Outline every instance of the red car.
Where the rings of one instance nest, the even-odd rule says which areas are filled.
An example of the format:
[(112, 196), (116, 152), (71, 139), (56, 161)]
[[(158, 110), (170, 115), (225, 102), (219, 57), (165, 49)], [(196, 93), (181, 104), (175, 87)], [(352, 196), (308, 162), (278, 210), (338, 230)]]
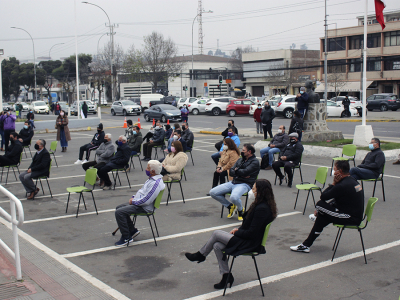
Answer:
[(249, 114), (250, 106), (255, 104), (254, 102), (248, 99), (237, 99), (233, 100), (230, 100), (230, 101), (226, 108), (226, 113), (230, 115), (229, 116), (233, 117), (237, 114)]

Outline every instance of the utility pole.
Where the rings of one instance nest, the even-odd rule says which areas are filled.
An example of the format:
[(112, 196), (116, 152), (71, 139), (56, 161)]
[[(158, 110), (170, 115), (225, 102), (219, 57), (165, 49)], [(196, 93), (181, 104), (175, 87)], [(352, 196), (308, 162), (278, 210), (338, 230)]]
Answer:
[(198, 21), (199, 25), (198, 30), (198, 38), (199, 54), (203, 54), (203, 39), (202, 22), (202, 14), (203, 10), (202, 5), (202, 0), (198, 0)]
[(325, 86), (324, 97), (326, 105), (327, 103), (327, 84), (328, 86), (327, 77), (327, 57), (328, 53), (327, 48), (328, 42), (327, 27), (328, 29), (327, 20), (327, 0), (325, 0), (325, 33), (324, 56), (324, 78)]

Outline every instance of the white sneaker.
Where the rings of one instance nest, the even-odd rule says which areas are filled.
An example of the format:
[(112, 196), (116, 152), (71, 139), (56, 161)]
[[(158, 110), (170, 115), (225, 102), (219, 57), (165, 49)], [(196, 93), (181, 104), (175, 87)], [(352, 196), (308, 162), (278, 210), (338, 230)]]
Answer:
[(315, 222), (316, 218), (317, 218), (314, 214), (310, 214), (309, 217), (310, 220), (314, 222)]
[(85, 160), (82, 161), (82, 164), (89, 162), (85, 159)]
[(304, 244), (300, 244), (296, 246), (292, 246), (289, 248), (293, 251), (298, 252), (303, 252), (308, 253), (310, 252), (310, 248), (306, 246), (302, 245)]
[(82, 164), (82, 161), (78, 159), (74, 164)]

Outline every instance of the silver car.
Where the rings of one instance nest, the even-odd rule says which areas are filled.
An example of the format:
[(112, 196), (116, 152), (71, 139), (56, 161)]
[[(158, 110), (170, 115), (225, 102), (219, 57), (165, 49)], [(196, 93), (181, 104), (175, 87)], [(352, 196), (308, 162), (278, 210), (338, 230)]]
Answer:
[(135, 114), (140, 115), (141, 113), (141, 106), (136, 104), (135, 102), (128, 100), (119, 100), (121, 101), (116, 101), (112, 103), (111, 109), (111, 113), (114, 117), (117, 114), (122, 114), (125, 116), (132, 114)]
[[(82, 106), (83, 102), (87, 102), (86, 103), (88, 107), (88, 113), (91, 113), (96, 114), (97, 112), (97, 104), (96, 104), (89, 100), (80, 100), (79, 103), (80, 106)], [(75, 115), (76, 116), (78, 115), (77, 108), (77, 103), (76, 101), (71, 105), (70, 112), (71, 110), (71, 115)]]
[(189, 103), (187, 104), (189, 111), (190, 112), (194, 115), (198, 115), (200, 113), (205, 113), (206, 104), (208, 100), (208, 98), (201, 98), (203, 99), (198, 99), (191, 103)]

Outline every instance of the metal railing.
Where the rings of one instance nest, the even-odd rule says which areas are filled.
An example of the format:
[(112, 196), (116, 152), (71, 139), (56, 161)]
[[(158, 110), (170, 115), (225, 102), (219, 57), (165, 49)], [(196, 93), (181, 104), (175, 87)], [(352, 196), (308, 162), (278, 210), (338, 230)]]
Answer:
[[(10, 209), (11, 215), (4, 210), (4, 209), (0, 207), (0, 213), (5, 219), (11, 223), (13, 236), (14, 247), (14, 251), (11, 250), (8, 245), (6, 245), (0, 238), (0, 244), (15, 261), (16, 272), (17, 276), (17, 280), (22, 280), (21, 264), (20, 257), (19, 245), (18, 236), (18, 226), (22, 225), (24, 221), (24, 213), (22, 204), (19, 199), (15, 197), (15, 196), (2, 186), (0, 184), (0, 192), (4, 195), (9, 198), (10, 202)], [(17, 210), (18, 212), (18, 220), (17, 217)]]

